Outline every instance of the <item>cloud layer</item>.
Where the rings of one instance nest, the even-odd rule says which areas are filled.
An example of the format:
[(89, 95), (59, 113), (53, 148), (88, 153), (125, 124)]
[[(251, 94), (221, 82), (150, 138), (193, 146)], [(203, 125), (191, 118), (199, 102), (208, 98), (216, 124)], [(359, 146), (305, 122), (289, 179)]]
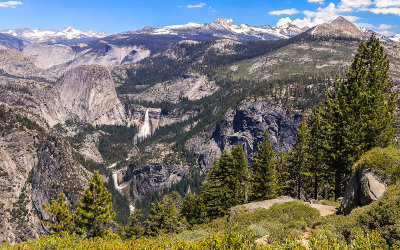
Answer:
[(18, 5), (24, 4), (20, 1), (7, 1), (5, 2), (0, 2), (0, 7), (6, 8), (9, 7), (14, 8)]
[[(349, 15), (349, 12), (358, 12), (365, 11), (377, 14), (391, 14), (400, 16), (400, 0), (341, 0), (336, 4), (331, 2), (324, 7), (319, 7), (315, 10), (305, 10), (301, 12), (305, 16), (301, 18), (292, 19), (288, 17), (281, 18), (276, 25), (281, 26), (289, 22), (299, 27), (311, 27), (323, 23), (327, 23), (332, 21), (339, 16), (343, 16), (347, 19), (354, 22), (361, 18), (355, 16)], [(370, 24), (360, 23), (359, 26), (377, 30), (381, 33), (391, 34), (389, 30), (397, 26), (392, 25), (382, 24), (378, 26), (374, 26)], [(300, 13), (296, 9), (291, 9), (270, 11), (269, 15), (291, 15)], [(324, 4), (324, 0), (306, 0), (310, 3), (315, 3)]]
[(289, 9), (279, 10), (274, 11), (270, 11), (269, 14), (272, 15), (291, 15), (299, 13), (299, 11), (294, 8)]
[(205, 3), (200, 3), (198, 4), (193, 5), (191, 4), (187, 5), (187, 8), (201, 8), (205, 6), (207, 4)]

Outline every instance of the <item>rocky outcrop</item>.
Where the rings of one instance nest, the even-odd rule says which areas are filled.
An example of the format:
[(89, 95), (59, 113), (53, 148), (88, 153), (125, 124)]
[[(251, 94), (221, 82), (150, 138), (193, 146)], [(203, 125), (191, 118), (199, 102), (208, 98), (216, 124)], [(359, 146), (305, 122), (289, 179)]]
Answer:
[(236, 110), (229, 110), (225, 115), (225, 121), (221, 123), (215, 123), (208, 127), (207, 130), (197, 135), (188, 141), (185, 146), (187, 150), (194, 153), (198, 157), (200, 166), (204, 169), (208, 169), (215, 158), (224, 150), (230, 151), (232, 147), (237, 144), (242, 144), (249, 159), (258, 148), (258, 142), (260, 141), (265, 130), (269, 131), (271, 141), (275, 151), (287, 151), (291, 148), (296, 136), (297, 126), (301, 119), (301, 115), (290, 111), (279, 105), (273, 104), (265, 100), (243, 101)]
[(0, 45), (0, 75), (6, 74), (15, 77), (29, 79), (34, 79), (39, 80), (37, 79), (48, 81), (56, 81), (56, 76), (52, 73), (38, 67), (37, 68), (36, 62), (34, 57), (16, 50), (8, 48), (4, 46)]
[(133, 171), (130, 190), (130, 195), (135, 201), (139, 201), (149, 194), (153, 192), (160, 192), (164, 189), (169, 187), (173, 184), (179, 182), (185, 176), (190, 172), (187, 166), (182, 166), (181, 164), (159, 163), (145, 165), (139, 169)]
[(355, 207), (367, 205), (381, 197), (385, 191), (387, 186), (385, 182), (380, 179), (377, 175), (373, 173), (368, 169), (364, 169), (362, 170), (358, 170), (354, 172), (346, 189), (342, 202), (340, 212), (344, 214), (349, 214)]
[(34, 134), (20, 131), (15, 131), (0, 137), (0, 215), (1, 219), (0, 242), (5, 243), (13, 243), (19, 240), (23, 240), (32, 237), (38, 237), (41, 231), (40, 224), (38, 218), (34, 216), (35, 210), (30, 202), (32, 197), (31, 193), (32, 187), (28, 180), (32, 170), (38, 162), (37, 154), (33, 151), (35, 143)]
[(128, 45), (118, 46), (106, 43), (104, 41), (99, 44), (83, 43), (79, 43), (74, 45), (52, 44), (28, 44), (23, 50), (24, 53), (34, 58), (36, 66), (49, 71), (58, 76), (61, 75), (67, 71), (82, 65), (100, 65), (105, 67), (137, 62), (150, 55), (150, 51), (141, 46)]
[(73, 120), (78, 122), (89, 123), (93, 125), (119, 125), (126, 124), (127, 121), (124, 107), (116, 93), (114, 82), (108, 69), (101, 66), (91, 65), (93, 66), (82, 66), (69, 71), (62, 76), (55, 84), (32, 79), (18, 78), (14, 76), (2, 75), (0, 70), (0, 101), (14, 106), (18, 106), (35, 114), (40, 118), (46, 121), (49, 126), (53, 126), (59, 123), (64, 123), (68, 120)]
[(43, 134), (35, 132), (35, 130), (27, 130), (18, 128), (11, 131), (2, 131), (2, 135), (0, 138), (0, 213), (1, 219), (0, 242), (7, 243), (13, 243), (26, 240), (29, 238), (36, 238), (46, 233), (46, 230), (40, 222), (40, 218), (48, 216), (44, 212), (42, 208), (42, 203), (48, 203), (53, 199), (57, 198), (59, 193), (64, 192), (70, 204), (75, 204), (88, 180), (89, 173), (72, 159), (71, 147), (60, 139), (52, 136), (45, 138)]
[(332, 23), (328, 24), (326, 23), (318, 25), (311, 29), (307, 31), (307, 33), (313, 36), (332, 37), (344, 37), (349, 38), (362, 39), (364, 36), (363, 32), (355, 25), (354, 24), (343, 17), (339, 15), (339, 17), (335, 19)]
[(95, 162), (99, 163), (103, 163), (104, 161), (101, 154), (98, 149), (97, 145), (102, 134), (99, 132), (94, 132), (96, 133), (86, 135), (85, 139), (83, 143), (79, 149), (79, 153), (81, 153), (87, 159), (93, 160)]
[(215, 93), (220, 88), (215, 82), (204, 75), (191, 73), (192, 74), (186, 74), (173, 80), (155, 84), (144, 91), (137, 94), (128, 94), (122, 95), (126, 98), (132, 101), (160, 102), (165, 101), (174, 103), (178, 103), (182, 97), (186, 98), (189, 100), (198, 100), (204, 97), (209, 96)]
[(74, 206), (81, 195), (88, 181), (90, 173), (74, 161), (72, 155), (72, 148), (66, 143), (55, 137), (49, 137), (41, 142), (38, 151), (38, 162), (37, 166), (32, 173), (32, 202), (39, 216), (47, 217), (47, 215), (42, 208), (42, 203), (49, 203), (52, 199), (56, 199), (61, 192), (65, 193), (70, 203), (70, 209)]
[(56, 82), (56, 86), (45, 102), (41, 104), (41, 114), (48, 122), (51, 127), (58, 123), (63, 123), (69, 119), (94, 125), (100, 124), (111, 125), (121, 125), (126, 123), (125, 109), (118, 98), (115, 90), (115, 86), (110, 73), (108, 69), (101, 66), (91, 65), (93, 66), (81, 66), (71, 70), (66, 73)]

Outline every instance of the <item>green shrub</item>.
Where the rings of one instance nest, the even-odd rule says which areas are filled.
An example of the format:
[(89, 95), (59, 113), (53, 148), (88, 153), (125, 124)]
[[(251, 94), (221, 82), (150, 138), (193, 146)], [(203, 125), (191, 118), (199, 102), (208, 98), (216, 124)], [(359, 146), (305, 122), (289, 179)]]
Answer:
[(354, 225), (362, 228), (368, 231), (375, 231), (381, 235), (391, 247), (400, 248), (400, 181), (398, 184), (390, 186), (381, 198), (367, 206), (355, 209), (350, 215), (354, 221)]
[(400, 150), (393, 146), (390, 146), (385, 148), (375, 148), (365, 153), (355, 165), (353, 166), (354, 170), (370, 169), (371, 171), (375, 173), (387, 183), (389, 184), (393, 184), (400, 179)]

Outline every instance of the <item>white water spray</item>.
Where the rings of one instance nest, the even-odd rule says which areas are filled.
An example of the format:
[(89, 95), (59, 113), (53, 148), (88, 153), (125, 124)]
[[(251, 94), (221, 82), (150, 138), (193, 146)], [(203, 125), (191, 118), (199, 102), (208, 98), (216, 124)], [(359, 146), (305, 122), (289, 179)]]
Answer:
[(121, 186), (118, 184), (118, 180), (117, 171), (113, 171), (112, 174), (112, 176), (114, 184), (115, 189), (121, 192), (121, 190), (127, 187), (128, 185), (126, 182), (125, 184)]
[(144, 123), (139, 133), (138, 137), (140, 138), (144, 138), (148, 137), (151, 133), (150, 123), (149, 118), (149, 110), (147, 109), (145, 113), (145, 116)]

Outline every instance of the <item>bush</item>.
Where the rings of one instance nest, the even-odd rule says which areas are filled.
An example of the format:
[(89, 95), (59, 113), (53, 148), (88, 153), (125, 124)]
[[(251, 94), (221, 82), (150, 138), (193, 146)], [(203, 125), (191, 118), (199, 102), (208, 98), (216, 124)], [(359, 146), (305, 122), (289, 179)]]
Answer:
[(354, 209), (349, 216), (337, 215), (333, 215), (322, 218), (320, 220), (316, 221), (313, 227), (327, 235), (334, 238), (339, 241), (345, 241), (349, 243), (355, 240), (362, 240), (360, 234), (359, 229), (363, 231), (367, 240), (376, 234), (381, 236), (383, 240), (380, 244), (389, 246), (396, 249), (400, 248), (400, 214), (399, 210), (400, 204), (400, 182), (397, 184), (389, 187), (380, 199), (366, 206)]
[(391, 247), (400, 248), (400, 182), (397, 184), (389, 187), (381, 198), (367, 206), (355, 209), (350, 215), (354, 221), (355, 226), (360, 227), (367, 231), (375, 231), (381, 235)]
[(393, 146), (390, 146), (385, 148), (375, 148), (365, 153), (355, 165), (353, 166), (354, 170), (370, 169), (370, 170), (378, 175), (384, 181), (388, 184), (393, 184), (400, 179), (400, 150)]
[(354, 228), (354, 233), (349, 240), (349, 242), (343, 241), (340, 240), (333, 235), (326, 232), (318, 231), (320, 230), (315, 231), (309, 239), (309, 249), (345, 249), (343, 250), (352, 249), (357, 249), (361, 250), (366, 249), (386, 249), (387, 245), (381, 236), (375, 232), (369, 232), (365, 233), (362, 229), (358, 228)]

